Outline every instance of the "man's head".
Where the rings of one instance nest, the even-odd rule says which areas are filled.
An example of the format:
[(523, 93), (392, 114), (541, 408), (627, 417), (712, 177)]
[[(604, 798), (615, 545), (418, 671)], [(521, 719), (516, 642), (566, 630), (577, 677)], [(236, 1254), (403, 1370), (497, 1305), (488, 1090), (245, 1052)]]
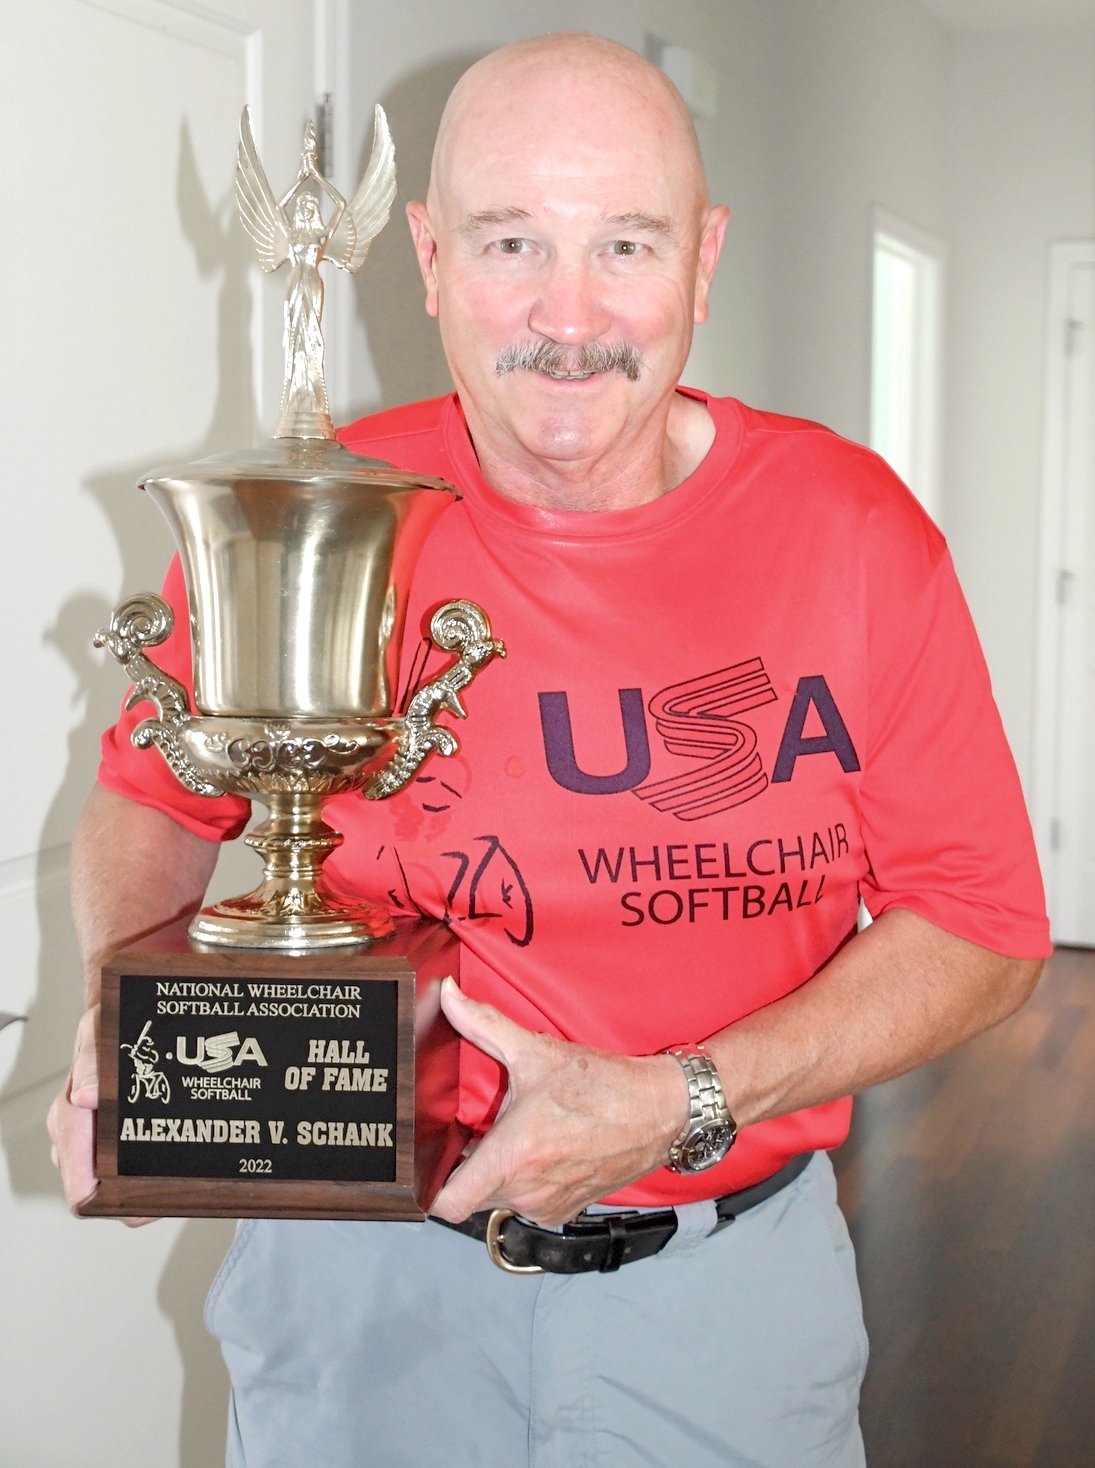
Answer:
[(561, 464), (597, 458), (669, 403), (688, 354), (694, 324), (706, 318), (708, 290), (725, 226), (726, 210), (711, 210), (693, 125), (679, 94), (656, 68), (632, 51), (596, 36), (560, 33), (502, 48), (471, 68), (454, 88), (439, 129), (427, 202), (407, 208), (432, 312), (439, 315), (444, 347), (474, 435), (517, 454)]

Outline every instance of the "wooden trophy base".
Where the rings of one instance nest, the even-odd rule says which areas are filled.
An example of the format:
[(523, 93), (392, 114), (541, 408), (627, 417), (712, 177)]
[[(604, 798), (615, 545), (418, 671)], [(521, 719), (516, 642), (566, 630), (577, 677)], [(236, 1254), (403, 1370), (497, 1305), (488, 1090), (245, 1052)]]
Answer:
[(432, 922), (398, 923), (395, 934), (362, 950), (296, 956), (241, 949), (198, 950), (188, 941), (186, 921), (166, 926), (120, 952), (103, 968), (96, 1153), (97, 1191), (77, 1210), (84, 1216), (201, 1216), (422, 1221), (469, 1135), (456, 1121), (459, 1039), (439, 1008), (440, 982), (447, 974), (459, 978), (459, 943), (445, 926)]

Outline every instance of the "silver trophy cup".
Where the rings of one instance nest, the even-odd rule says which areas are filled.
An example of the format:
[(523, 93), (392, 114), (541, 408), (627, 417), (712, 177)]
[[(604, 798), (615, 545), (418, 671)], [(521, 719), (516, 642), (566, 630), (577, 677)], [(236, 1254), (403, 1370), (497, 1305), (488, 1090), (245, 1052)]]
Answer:
[(448, 756), (458, 748), (454, 733), (434, 721), (441, 709), (463, 717), (459, 693), (501, 648), (483, 612), (469, 601), (449, 601), (431, 617), (433, 642), (457, 656), (445, 672), (413, 693), (401, 717), (393, 712), (409, 587), (419, 554), (432, 525), (457, 494), (451, 486), (350, 454), (334, 441), (323, 377), (321, 260), (356, 271), (387, 216), (394, 193), (394, 155), (379, 107), (372, 158), (355, 196), (347, 203), (318, 172), (310, 123), (297, 182), (281, 201), (275, 201), (257, 157), (246, 111), (241, 124), (236, 197), (264, 269), (291, 263), (285, 314), (286, 375), (281, 417), (274, 441), (254, 451), (228, 454), (153, 473), (142, 482), (171, 525), (181, 557), (189, 599), (196, 713), (182, 684), (162, 672), (146, 654), (173, 631), (173, 612), (162, 598), (148, 592), (125, 600), (95, 640), (123, 663), (133, 684), (127, 707), (148, 700), (157, 712), (132, 732), (137, 748), (156, 746), (186, 789), (209, 798), (229, 792), (260, 799), (270, 816), (245, 839), (264, 859), (263, 881), (252, 893), (207, 907), (191, 922), (190, 935), (200, 943), (301, 952), (365, 943), (393, 931), (389, 913), (372, 903), (342, 901), (325, 882), (321, 864), (343, 838), (321, 816), (325, 797), (356, 790), (375, 800), (400, 791), (433, 751)]

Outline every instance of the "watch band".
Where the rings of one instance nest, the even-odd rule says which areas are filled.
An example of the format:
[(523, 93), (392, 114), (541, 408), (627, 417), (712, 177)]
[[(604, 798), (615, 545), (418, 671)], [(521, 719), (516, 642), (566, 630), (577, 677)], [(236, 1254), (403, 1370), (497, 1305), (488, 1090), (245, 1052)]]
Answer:
[(705, 1170), (723, 1159), (736, 1139), (737, 1127), (729, 1109), (715, 1063), (708, 1050), (702, 1045), (671, 1047), (664, 1052), (678, 1060), (685, 1074), (689, 1091), (690, 1114), (685, 1126), (670, 1145), (668, 1167), (673, 1171), (686, 1172)]

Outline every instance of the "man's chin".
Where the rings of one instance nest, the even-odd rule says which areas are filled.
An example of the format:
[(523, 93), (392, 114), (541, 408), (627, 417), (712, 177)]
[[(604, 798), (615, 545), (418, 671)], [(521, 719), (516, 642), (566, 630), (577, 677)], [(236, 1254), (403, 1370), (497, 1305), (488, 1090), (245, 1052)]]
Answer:
[(516, 436), (528, 452), (535, 457), (558, 463), (575, 462), (597, 458), (610, 449), (617, 438), (626, 419), (623, 413), (589, 413), (560, 411), (561, 405), (557, 405), (557, 410), (516, 416), (512, 421)]
[(489, 388), (491, 404), (486, 416), (521, 445), (529, 456), (559, 463), (596, 458), (610, 450), (634, 422), (650, 413), (646, 395), (620, 371), (601, 372), (581, 380), (555, 381), (542, 372), (518, 371), (500, 380), (496, 378)]

